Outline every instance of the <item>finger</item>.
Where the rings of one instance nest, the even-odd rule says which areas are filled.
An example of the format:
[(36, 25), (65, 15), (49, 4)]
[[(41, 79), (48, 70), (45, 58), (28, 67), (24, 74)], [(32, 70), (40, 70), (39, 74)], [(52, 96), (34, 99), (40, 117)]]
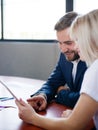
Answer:
[(41, 106), (41, 102), (39, 101), (35, 102), (34, 101), (33, 105), (32, 105), (35, 110), (39, 110), (40, 106)]
[(67, 117), (67, 114), (66, 113), (62, 113), (61, 116), (62, 117)]
[(28, 104), (26, 102), (21, 99), (23, 98), (20, 98), (20, 101), (19, 101), (21, 105), (26, 106)]
[(29, 98), (28, 97), (27, 102), (34, 102), (38, 100), (40, 100), (40, 98), (35, 96), (31, 98)]
[(27, 101), (28, 102), (32, 101), (33, 99), (32, 98), (28, 98)]
[(19, 107), (23, 106), (26, 106), (26, 103), (21, 99), (19, 100), (15, 100), (16, 105), (21, 106)]
[(35, 97), (27, 99), (28, 104), (29, 104), (34, 107), (35, 106), (39, 103), (37, 102), (40, 102), (41, 99), (37, 97)]
[(39, 111), (44, 110), (46, 107), (46, 103), (45, 102), (41, 102), (39, 107)]
[(15, 100), (15, 102), (19, 110), (21, 109), (21, 105), (19, 101)]
[(38, 101), (38, 99), (34, 98), (31, 98), (27, 99), (28, 104), (32, 105), (30, 106), (35, 106), (35, 105)]

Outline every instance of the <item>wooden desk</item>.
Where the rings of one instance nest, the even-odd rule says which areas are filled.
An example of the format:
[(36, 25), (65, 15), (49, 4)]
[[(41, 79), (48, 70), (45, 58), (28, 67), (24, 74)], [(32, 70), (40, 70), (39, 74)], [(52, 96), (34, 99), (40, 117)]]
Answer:
[[(3, 102), (0, 102), (0, 105), (8, 105), (16, 107), (14, 108), (4, 108), (4, 109), (0, 111), (0, 130), (44, 130), (42, 129), (37, 127), (23, 122), (23, 121), (19, 119), (18, 114), (18, 110), (15, 104), (14, 99), (12, 100), (7, 101)], [(25, 101), (29, 96), (29, 95), (33, 93), (38, 90), (45, 81), (33, 79), (24, 78), (16, 77), (0, 76), (0, 80), (4, 81), (6, 85), (8, 85), (9, 88), (15, 93), (17, 97), (22, 97)], [(67, 109), (68, 108), (62, 105), (58, 104), (57, 104), (54, 102), (50, 104), (49, 105), (46, 111), (41, 112), (38, 114), (40, 114), (47, 117), (60, 117), (60, 116), (62, 112), (63, 111)], [(11, 96), (7, 90), (0, 84), (0, 97), (5, 96)], [(91, 130), (92, 126), (93, 128), (93, 123), (91, 120), (91, 122), (88, 126), (86, 130)]]

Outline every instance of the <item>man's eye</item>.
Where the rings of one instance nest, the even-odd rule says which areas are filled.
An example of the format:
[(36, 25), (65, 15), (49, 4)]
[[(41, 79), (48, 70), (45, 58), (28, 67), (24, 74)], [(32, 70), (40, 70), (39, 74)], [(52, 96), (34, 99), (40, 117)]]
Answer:
[(73, 43), (72, 41), (69, 41), (65, 43), (65, 44), (69, 45)]
[(61, 45), (65, 43), (58, 42), (60, 45)]
[(57, 42), (61, 45), (63, 44), (67, 45), (70, 45), (74, 42), (72, 41), (67, 41), (63, 42)]

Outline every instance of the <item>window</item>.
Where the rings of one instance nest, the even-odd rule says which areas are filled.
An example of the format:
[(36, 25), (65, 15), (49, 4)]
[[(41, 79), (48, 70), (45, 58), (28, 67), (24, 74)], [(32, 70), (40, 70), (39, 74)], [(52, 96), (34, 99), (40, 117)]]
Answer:
[(54, 26), (58, 19), (65, 14), (65, 9), (66, 1), (64, 0), (3, 0), (3, 35), (4, 39), (35, 39), (39, 40), (43, 39), (47, 40), (48, 39), (54, 39), (56, 38), (54, 28)]
[(98, 0), (91, 0), (93, 1), (87, 0), (74, 0), (74, 11), (75, 11), (81, 14), (84, 14), (94, 9), (97, 9), (98, 7)]

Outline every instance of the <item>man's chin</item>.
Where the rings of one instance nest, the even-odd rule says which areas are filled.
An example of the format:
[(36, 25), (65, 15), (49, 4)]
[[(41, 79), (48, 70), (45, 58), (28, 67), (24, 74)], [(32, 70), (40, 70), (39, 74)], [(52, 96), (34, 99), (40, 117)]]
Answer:
[(75, 58), (67, 57), (65, 58), (69, 61), (74, 61), (79, 59), (79, 57)]
[(71, 61), (74, 59), (70, 56), (66, 55), (65, 54), (66, 60)]
[(73, 59), (71, 58), (66, 57), (67, 60), (69, 61), (73, 61)]
[(81, 57), (79, 55), (74, 53), (74, 55), (71, 54), (67, 55), (69, 54), (65, 54), (66, 59), (69, 61), (74, 61), (79, 59)]

